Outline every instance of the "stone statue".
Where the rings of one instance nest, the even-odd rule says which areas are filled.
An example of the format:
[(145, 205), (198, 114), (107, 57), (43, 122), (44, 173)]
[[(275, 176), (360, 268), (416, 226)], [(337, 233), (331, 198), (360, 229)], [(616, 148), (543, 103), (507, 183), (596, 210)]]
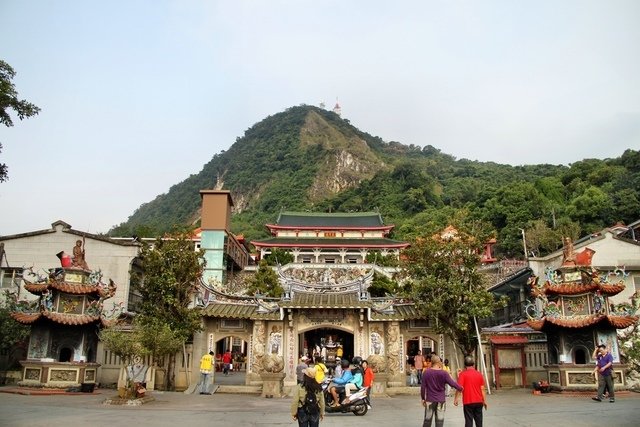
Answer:
[(85, 270), (89, 269), (85, 259), (85, 251), (84, 246), (82, 240), (77, 240), (75, 245), (73, 249), (72, 267), (80, 268)]
[(572, 263), (575, 261), (575, 256), (573, 243), (570, 237), (565, 237), (563, 240), (563, 264)]

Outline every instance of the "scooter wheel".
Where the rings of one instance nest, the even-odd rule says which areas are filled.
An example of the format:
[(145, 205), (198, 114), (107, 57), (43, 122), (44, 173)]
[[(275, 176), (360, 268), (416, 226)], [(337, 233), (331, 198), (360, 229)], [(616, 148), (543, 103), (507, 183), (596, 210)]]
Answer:
[(354, 415), (359, 416), (363, 416), (368, 412), (368, 408), (366, 404), (360, 404), (355, 406), (354, 405), (353, 411)]

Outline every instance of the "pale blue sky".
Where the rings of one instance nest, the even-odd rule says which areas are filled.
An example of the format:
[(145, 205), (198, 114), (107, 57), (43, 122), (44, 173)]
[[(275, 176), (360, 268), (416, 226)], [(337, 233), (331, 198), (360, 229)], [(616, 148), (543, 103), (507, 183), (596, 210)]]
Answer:
[(568, 164), (582, 159), (618, 157), (628, 148), (640, 149), (640, 1), (453, 1), (237, 0), (221, 1), (205, 0), (89, 1), (0, 0), (0, 57), (14, 67), (19, 95), (43, 108), (39, 116), (0, 130), (1, 160), (9, 165), (10, 181), (0, 184), (0, 236), (46, 228), (60, 218), (80, 230), (102, 232), (125, 220), (141, 204), (149, 201), (200, 169), (215, 154), (228, 148), (246, 129), (267, 116), (297, 104), (341, 103), (344, 118), (368, 133), (407, 144), (430, 145), (456, 157), (513, 164)]

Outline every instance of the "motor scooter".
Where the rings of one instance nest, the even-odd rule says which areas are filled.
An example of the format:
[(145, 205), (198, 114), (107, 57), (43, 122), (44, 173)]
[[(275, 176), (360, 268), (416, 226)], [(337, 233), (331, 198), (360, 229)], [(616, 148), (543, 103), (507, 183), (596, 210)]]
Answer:
[(333, 398), (329, 390), (331, 382), (331, 379), (327, 379), (322, 383), (323, 394), (325, 401), (325, 413), (344, 413), (353, 412), (354, 415), (359, 416), (364, 416), (371, 407), (368, 393), (369, 389), (368, 387), (364, 387), (353, 393), (347, 398), (343, 390), (339, 394), (339, 399), (340, 405), (336, 407), (332, 406)]

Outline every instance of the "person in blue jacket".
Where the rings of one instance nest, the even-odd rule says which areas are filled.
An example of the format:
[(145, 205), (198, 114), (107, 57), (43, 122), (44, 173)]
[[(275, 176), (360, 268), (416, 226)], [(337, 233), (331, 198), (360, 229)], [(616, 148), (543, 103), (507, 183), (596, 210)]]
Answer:
[(343, 369), (342, 375), (338, 378), (334, 378), (332, 383), (330, 387), (330, 391), (333, 398), (333, 402), (332, 406), (335, 407), (339, 406), (339, 395), (345, 388), (345, 386), (353, 377), (349, 364), (349, 360), (342, 360), (341, 365)]
[(351, 369), (352, 375), (352, 379), (348, 381), (345, 385), (345, 392), (346, 398), (343, 404), (348, 403), (348, 399), (352, 391), (357, 391), (362, 387), (363, 381), (363, 376), (361, 364), (362, 362), (362, 358), (358, 356), (355, 356), (352, 362), (353, 367)]

